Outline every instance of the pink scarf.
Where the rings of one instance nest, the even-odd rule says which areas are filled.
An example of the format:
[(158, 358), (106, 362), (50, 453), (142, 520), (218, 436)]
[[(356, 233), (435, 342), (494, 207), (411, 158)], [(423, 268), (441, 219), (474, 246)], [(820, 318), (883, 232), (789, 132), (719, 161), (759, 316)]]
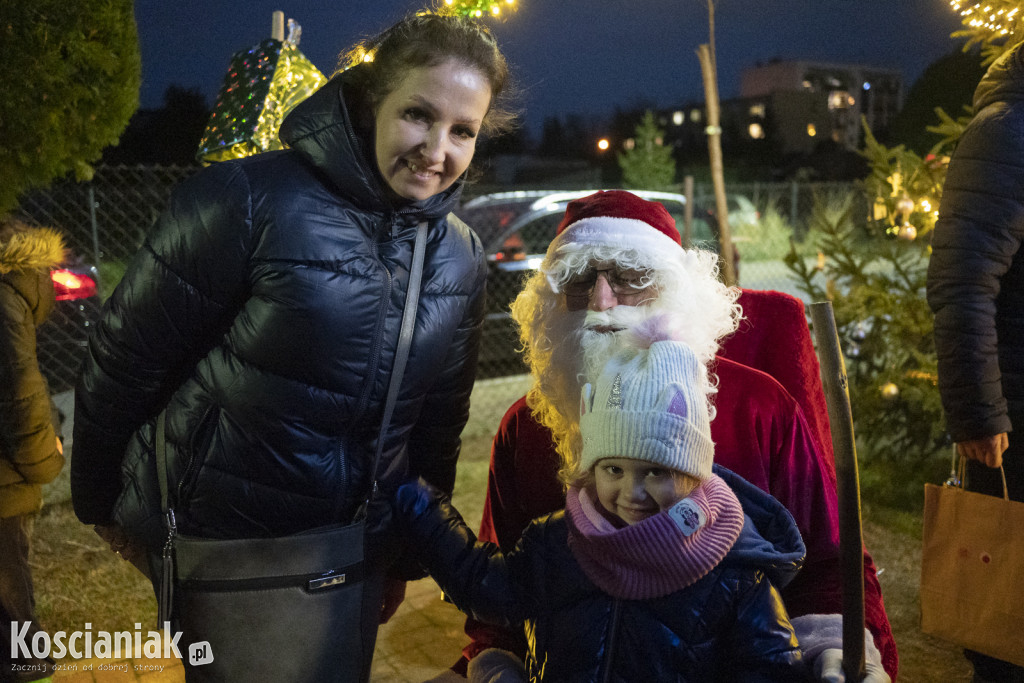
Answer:
[(692, 584), (704, 576), (722, 560), (740, 535), (745, 520), (741, 504), (729, 486), (716, 475), (712, 475), (690, 494), (672, 507), (631, 526), (617, 528), (603, 516), (586, 490), (570, 487), (565, 504), (569, 523), (569, 546), (587, 577), (603, 591), (617, 598), (641, 600), (665, 596)]

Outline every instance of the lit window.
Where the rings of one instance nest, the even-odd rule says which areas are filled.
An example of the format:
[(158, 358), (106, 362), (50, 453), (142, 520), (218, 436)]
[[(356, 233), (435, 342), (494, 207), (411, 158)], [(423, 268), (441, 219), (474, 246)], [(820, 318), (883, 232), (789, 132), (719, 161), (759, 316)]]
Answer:
[(852, 107), (853, 106), (854, 106), (856, 101), (855, 98), (851, 95), (849, 95), (847, 99), (848, 105)]
[(846, 91), (830, 91), (828, 98), (828, 107), (830, 110), (839, 109), (843, 109), (852, 104), (853, 97), (852, 99)]
[(807, 89), (811, 89), (813, 87), (811, 82), (808, 80), (804, 80), (802, 83), (803, 88)]
[(678, 126), (683, 124), (685, 119), (684, 112), (682, 111), (676, 111), (673, 113), (672, 120), (674, 125)]
[(816, 132), (816, 127), (814, 123), (808, 123), (807, 126), (807, 132), (808, 136), (812, 137), (816, 136), (817, 130)]
[(693, 122), (700, 122), (702, 118), (701, 110), (697, 109), (693, 109), (690, 113), (690, 120)]
[(753, 139), (763, 139), (765, 135), (764, 129), (760, 123), (755, 122), (749, 124), (748, 128), (748, 132), (749, 136)]
[(762, 103), (752, 105), (749, 109), (749, 115), (754, 117), (765, 118), (765, 105)]
[(635, 148), (635, 138), (629, 138), (624, 141), (623, 144), (624, 149), (631, 150)]

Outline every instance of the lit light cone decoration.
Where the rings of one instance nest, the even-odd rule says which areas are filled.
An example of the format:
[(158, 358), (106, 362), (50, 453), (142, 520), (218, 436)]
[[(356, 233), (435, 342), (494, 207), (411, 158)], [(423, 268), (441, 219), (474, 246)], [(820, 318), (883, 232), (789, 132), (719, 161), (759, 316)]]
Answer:
[(479, 18), (486, 16), (499, 16), (504, 12), (512, 12), (515, 8), (515, 0), (440, 0), (437, 4), (439, 12)]
[(297, 48), (302, 29), (294, 20), (288, 19), (288, 37), (284, 41), (268, 38), (252, 48), (234, 54), (197, 152), (197, 160), (206, 164), (283, 148), (277, 135), (282, 121), (291, 110), (328, 80)]
[(894, 401), (899, 397), (900, 391), (899, 387), (894, 382), (887, 382), (880, 388), (880, 392), (884, 400), (889, 401)]

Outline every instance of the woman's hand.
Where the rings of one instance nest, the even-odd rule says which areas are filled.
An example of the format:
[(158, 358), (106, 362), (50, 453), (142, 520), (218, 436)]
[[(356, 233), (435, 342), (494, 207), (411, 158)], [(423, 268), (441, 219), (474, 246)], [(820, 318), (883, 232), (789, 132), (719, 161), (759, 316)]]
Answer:
[(128, 561), (145, 576), (152, 581), (146, 548), (132, 539), (119, 525), (94, 525), (94, 530), (109, 546), (111, 550), (124, 560)]
[(388, 578), (384, 579), (381, 613), (379, 624), (386, 624), (394, 615), (404, 600), (405, 596), (407, 583), (403, 580)]

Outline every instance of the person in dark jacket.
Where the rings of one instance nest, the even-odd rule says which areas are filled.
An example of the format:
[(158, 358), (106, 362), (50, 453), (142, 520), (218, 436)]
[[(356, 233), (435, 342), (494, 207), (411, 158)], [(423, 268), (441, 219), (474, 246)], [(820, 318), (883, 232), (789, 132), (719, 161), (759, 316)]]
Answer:
[(484, 300), (485, 257), (479, 238), (453, 214), (479, 133), (501, 129), (513, 119), (503, 104), (508, 66), (488, 29), (470, 19), (430, 14), (410, 16), (353, 51), (352, 64), (288, 114), (279, 134), (288, 149), (215, 164), (181, 184), (106, 305), (93, 333), (75, 395), (75, 451), (70, 474), (75, 513), (118, 549), (159, 548), (164, 538), (153, 450), (155, 416), (164, 411), (172, 501), (181, 533), (210, 538), (273, 537), (350, 520), (370, 488), (375, 445), (399, 335), (417, 224), (428, 223), (421, 294), (410, 353), (376, 477), (381, 494), (368, 512), (368, 595), (381, 594), (385, 620), (404, 596), (404, 582), (382, 578), (400, 550), (390, 527), (388, 496), (410, 473), (450, 492), (474, 378)]
[[(938, 384), (950, 434), (961, 456), (968, 458), (966, 484), (969, 489), (1002, 497), (1002, 465), (1010, 499), (1024, 502), (1024, 437), (1013, 430), (1024, 429), (1024, 256), (1020, 250), (1024, 234), (1024, 199), (1020, 190), (1024, 177), (1024, 44), (1020, 44), (992, 64), (975, 91), (973, 104), (975, 115), (961, 137), (950, 161), (932, 244), (927, 283), (927, 300), (935, 316), (934, 326), (938, 365)], [(1024, 668), (969, 652), (977, 681), (1024, 681)]]
[(26, 642), (42, 629), (36, 619), (31, 571), (28, 560), (34, 515), (42, 508), (42, 485), (55, 479), (62, 469), (64, 461), (59, 422), (37, 360), (36, 331), (54, 308), (55, 297), (50, 270), (65, 259), (62, 238), (53, 230), (31, 227), (12, 219), (4, 219), (0, 224), (0, 679), (3, 683), (44, 679), (52, 671), (52, 660), (17, 656), (10, 648), (12, 628), (21, 631), (27, 621)]
[(400, 488), (396, 499), (431, 575), (458, 607), (480, 620), (507, 625), (525, 621), (528, 644), (525, 668), (508, 652), (505, 667), (496, 664), (499, 653), (484, 652), (469, 663), (468, 679), (487, 682), (499, 675), (533, 681), (809, 681), (809, 671), (776, 587), (792, 580), (806, 553), (794, 520), (778, 501), (723, 468), (712, 472), (714, 445), (710, 439), (709, 374), (690, 347), (650, 325), (635, 348), (613, 355), (593, 383), (584, 385), (580, 398), (582, 448), (564, 510), (531, 522), (514, 550), (503, 554), (494, 544), (480, 543), (447, 502), (431, 488), (414, 482)]

